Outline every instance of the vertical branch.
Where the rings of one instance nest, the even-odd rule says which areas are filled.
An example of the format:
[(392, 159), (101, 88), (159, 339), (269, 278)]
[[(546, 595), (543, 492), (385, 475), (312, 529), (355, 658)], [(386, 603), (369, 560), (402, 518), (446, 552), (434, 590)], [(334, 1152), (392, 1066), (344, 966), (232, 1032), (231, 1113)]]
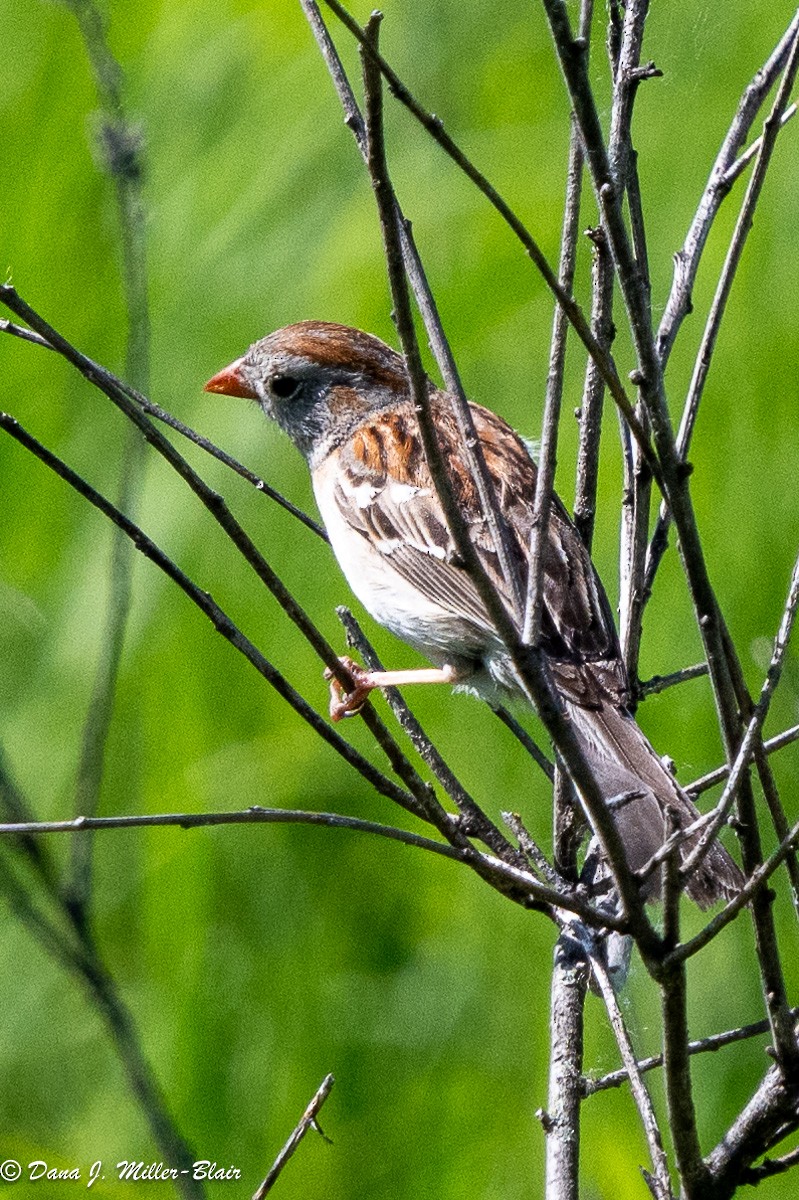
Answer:
[(555, 946), (550, 1005), (550, 1066), (546, 1122), (546, 1200), (579, 1200), (580, 1115), (583, 1049), (584, 1006), (588, 976), (588, 966), (584, 949), (567, 927), (560, 936)]
[[(523, 631), (523, 642), (537, 646), (540, 638), (543, 601), (543, 586), (550, 511), (557, 460), (557, 441), (562, 399), (569, 322), (562, 307), (558, 303), (554, 312), (542, 434), (532, 520), (529, 563)], [(583, 176), (583, 152), (577, 128), (572, 120), (558, 279), (564, 291), (571, 294), (573, 288), (580, 220), (580, 204)], [(580, 21), (580, 35), (588, 44), (594, 0), (583, 0)]]
[[(710, 1176), (702, 1158), (698, 1135), (690, 1069), (689, 1044), (686, 1004), (687, 981), (684, 962), (675, 969), (669, 969), (660, 981), (663, 1022), (663, 1054), (665, 1085), (669, 1116), (669, 1123), (685, 1200), (699, 1200), (708, 1195)], [(680, 893), (679, 870), (676, 851), (668, 854), (662, 864), (664, 917), (663, 946), (670, 952), (679, 942)], [(676, 817), (670, 811), (667, 815), (668, 832), (673, 833), (676, 826)]]
[[(664, 1072), (670, 1127), (685, 1200), (701, 1200), (711, 1194), (711, 1176), (703, 1160), (697, 1131), (688, 1046), (689, 1042), (686, 1001), (686, 975), (684, 962), (669, 970), (661, 983), (663, 1023), (663, 1036)], [(676, 913), (677, 904), (673, 904), (672, 914)]]
[[(633, 235), (633, 253), (639, 282), (647, 311), (649, 307), (650, 285), (634, 150), (632, 144), (633, 107), (641, 79), (653, 72), (640, 69), (640, 57), (649, 0), (630, 0), (625, 9), (618, 47), (618, 57), (611, 61), (614, 82), (608, 154), (610, 172), (619, 196), (627, 194)], [(620, 639), (623, 657), (631, 685), (631, 700), (636, 696), (644, 598), (643, 581), (647, 548), (652, 479), (637, 445), (632, 444), (627, 430), (623, 428), (624, 464), (624, 499), (622, 510), (620, 557)], [(637, 413), (644, 429), (648, 431), (646, 411), (639, 398)]]
[[(466, 461), (477, 490), (483, 515), (493, 542), (516, 620), (521, 620), (524, 609), (523, 583), (516, 569), (511, 535), (499, 505), (456, 364), (444, 331), (435, 301), (413, 238), (410, 222), (405, 218), (392, 189), (391, 211), (386, 210), (384, 220), (395, 222), (400, 256), (412, 289), (430, 341), (430, 345), (453, 404), (453, 412), (459, 431)], [(371, 173), (366, 125), (315, 0), (299, 0), (328, 67), (345, 114), (345, 122), (351, 128), (360, 152)], [(376, 56), (376, 45), (362, 40), (362, 48)], [(446, 499), (441, 497), (446, 510)]]
[[(594, 359), (588, 358), (581, 406), (574, 522), (587, 548), (591, 549), (595, 524), (600, 442), (605, 385)], [(609, 350), (614, 335), (612, 312), (614, 273), (605, 235), (600, 226), (588, 232), (593, 244), (592, 271), (592, 329), (599, 343)], [(629, 431), (621, 423), (629, 444)]]
[[(569, 324), (562, 306), (555, 305), (542, 435), (534, 501), (523, 637), (524, 643), (537, 645), (540, 639), (543, 604), (546, 548), (557, 458), (557, 439), (562, 399)], [(572, 120), (558, 279), (565, 292), (573, 290), (580, 219), (580, 206), (583, 178), (583, 153), (577, 129)], [(572, 880), (576, 874), (576, 855), (583, 823), (572, 785), (561, 767), (557, 766), (553, 799), (554, 854), (559, 868)], [(579, 31), (588, 45), (590, 36), (594, 0), (582, 0)]]

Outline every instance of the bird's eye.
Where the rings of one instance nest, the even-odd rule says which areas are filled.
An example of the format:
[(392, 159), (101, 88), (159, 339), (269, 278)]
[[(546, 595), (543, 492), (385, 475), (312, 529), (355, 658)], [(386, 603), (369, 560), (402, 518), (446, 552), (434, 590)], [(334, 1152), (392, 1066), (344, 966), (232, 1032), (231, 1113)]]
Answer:
[(273, 394), (282, 399), (288, 399), (300, 388), (300, 381), (296, 378), (289, 375), (277, 375), (272, 379), (271, 388)]

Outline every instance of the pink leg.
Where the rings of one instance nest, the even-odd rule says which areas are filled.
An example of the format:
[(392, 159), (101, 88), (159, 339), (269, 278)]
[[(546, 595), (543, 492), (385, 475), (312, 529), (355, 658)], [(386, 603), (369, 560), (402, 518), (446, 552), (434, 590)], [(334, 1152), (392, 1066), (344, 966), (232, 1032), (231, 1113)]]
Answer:
[(448, 664), (441, 668), (426, 668), (391, 671), (368, 671), (348, 657), (339, 659), (352, 676), (355, 686), (351, 692), (345, 693), (341, 685), (327, 668), (324, 677), (330, 681), (330, 715), (333, 722), (356, 715), (360, 712), (370, 693), (374, 688), (422, 683), (430, 684), (445, 683), (453, 684), (463, 677), (463, 672)]

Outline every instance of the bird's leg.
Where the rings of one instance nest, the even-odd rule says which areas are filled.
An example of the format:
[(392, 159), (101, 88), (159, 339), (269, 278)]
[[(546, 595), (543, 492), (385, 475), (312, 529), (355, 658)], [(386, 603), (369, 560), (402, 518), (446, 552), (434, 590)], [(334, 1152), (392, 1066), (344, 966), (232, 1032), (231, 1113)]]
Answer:
[(469, 673), (450, 665), (439, 668), (428, 668), (388, 671), (368, 671), (348, 657), (343, 657), (339, 660), (351, 675), (354, 683), (353, 690), (347, 693), (329, 668), (323, 674), (330, 683), (330, 715), (333, 722), (356, 715), (360, 712), (371, 691), (378, 687), (383, 687), (422, 683), (431, 684), (445, 683), (454, 684)]

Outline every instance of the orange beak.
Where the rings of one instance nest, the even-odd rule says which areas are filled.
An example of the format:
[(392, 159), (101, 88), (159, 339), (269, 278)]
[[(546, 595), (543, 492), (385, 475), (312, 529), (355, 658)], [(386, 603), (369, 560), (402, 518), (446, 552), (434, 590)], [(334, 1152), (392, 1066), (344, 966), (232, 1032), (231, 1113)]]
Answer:
[(224, 394), (230, 396), (251, 399), (258, 399), (257, 393), (247, 381), (241, 370), (242, 359), (240, 358), (218, 373), (205, 384), (204, 388), (205, 392)]

